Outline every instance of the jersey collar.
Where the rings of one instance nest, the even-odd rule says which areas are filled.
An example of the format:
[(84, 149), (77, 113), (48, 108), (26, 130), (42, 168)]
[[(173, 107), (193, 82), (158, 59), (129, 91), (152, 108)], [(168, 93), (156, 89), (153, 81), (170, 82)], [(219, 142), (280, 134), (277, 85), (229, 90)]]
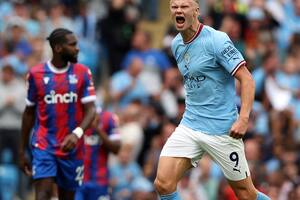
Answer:
[(58, 68), (53, 65), (50, 60), (46, 62), (48, 63), (47, 64), (50, 70), (54, 73), (60, 74), (64, 73), (69, 69), (70, 65), (70, 63), (68, 63), (68, 65), (66, 67), (62, 68)]
[(204, 25), (201, 23), (200, 24), (196, 33), (195, 34), (189, 41), (183, 43), (185, 44), (189, 44), (195, 40), (200, 33)]

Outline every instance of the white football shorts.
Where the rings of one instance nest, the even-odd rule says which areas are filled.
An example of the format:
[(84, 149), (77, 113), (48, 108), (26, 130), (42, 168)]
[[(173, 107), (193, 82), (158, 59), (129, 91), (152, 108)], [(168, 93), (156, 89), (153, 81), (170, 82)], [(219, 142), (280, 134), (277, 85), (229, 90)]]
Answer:
[(251, 175), (250, 173), (244, 151), (244, 144), (242, 139), (235, 139), (227, 135), (211, 135), (207, 134), (197, 131), (195, 131), (183, 125), (179, 125), (168, 139), (163, 148), (160, 156), (173, 157), (183, 157), (191, 159), (191, 164), (195, 167), (197, 166), (198, 162), (202, 157), (206, 153), (220, 166), (225, 176), (228, 180), (235, 181), (242, 180)]

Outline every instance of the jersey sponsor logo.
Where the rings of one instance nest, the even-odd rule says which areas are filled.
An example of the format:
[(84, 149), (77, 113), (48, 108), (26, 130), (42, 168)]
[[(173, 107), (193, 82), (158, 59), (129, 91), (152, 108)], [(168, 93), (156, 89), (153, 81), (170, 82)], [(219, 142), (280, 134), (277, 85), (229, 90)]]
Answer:
[(77, 79), (75, 74), (72, 74), (68, 76), (69, 78), (69, 83), (72, 84), (76, 84), (78, 81), (78, 79)]
[(185, 87), (192, 89), (199, 88), (200, 88), (202, 83), (206, 78), (204, 75), (195, 76), (185, 75), (184, 77), (184, 81)]
[(71, 92), (63, 94), (56, 94), (54, 90), (52, 90), (49, 92), (51, 93), (44, 96), (44, 101), (48, 104), (65, 103), (72, 103), (77, 102), (78, 98), (78, 95), (75, 93), (71, 91)]
[(84, 136), (84, 141), (85, 145), (94, 146), (101, 144), (101, 141), (99, 136), (97, 135), (91, 135), (89, 136)]
[(237, 49), (232, 45), (230, 45), (226, 47), (221, 53), (221, 55), (225, 57), (227, 61), (231, 60), (233, 58), (234, 60), (239, 59), (238, 53)]

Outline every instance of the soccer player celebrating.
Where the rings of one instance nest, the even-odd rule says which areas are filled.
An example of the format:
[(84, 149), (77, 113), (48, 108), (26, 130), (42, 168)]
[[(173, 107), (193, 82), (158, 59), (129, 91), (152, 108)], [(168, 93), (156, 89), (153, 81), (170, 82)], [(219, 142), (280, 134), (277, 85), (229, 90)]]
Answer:
[[(176, 190), (177, 183), (188, 169), (197, 165), (197, 161), (206, 153), (220, 166), (225, 176), (238, 198), (244, 200), (253, 200), (257, 199), (264, 200), (270, 199), (262, 193), (257, 191), (254, 186), (251, 179), (247, 162), (245, 156), (242, 139), (247, 129), (249, 117), (254, 97), (254, 82), (251, 75), (246, 67), (246, 63), (240, 53), (233, 45), (226, 33), (215, 30), (203, 24), (198, 21), (199, 13), (199, 6), (197, 0), (170, 0), (170, 8), (172, 18), (179, 33), (174, 39), (172, 43), (172, 51), (184, 80), (184, 85), (186, 92), (186, 106), (184, 115), (179, 125), (167, 141), (161, 152), (155, 186), (162, 200), (178, 200), (180, 198)], [(241, 83), (241, 107), (239, 115), (235, 103), (235, 78)]]
[(82, 186), (78, 189), (75, 196), (75, 200), (94, 200), (98, 199), (105, 200), (110, 200), (108, 187), (109, 183), (109, 175), (107, 163), (108, 161), (108, 156), (110, 152), (117, 154), (120, 148), (120, 135), (117, 129), (118, 121), (117, 116), (107, 111), (100, 111), (97, 115), (93, 123), (93, 128), (87, 130), (84, 137), (85, 156), (84, 157), (84, 177)]
[[(32, 176), (35, 182), (35, 196), (36, 200), (46, 200), (51, 198), (51, 189), (54, 182), (58, 184), (58, 193), (59, 199), (65, 200), (74, 198), (75, 191), (82, 179), (83, 173), (83, 141), (81, 138), (85, 130), (91, 123), (95, 116), (95, 106), (94, 102), (96, 98), (91, 73), (89, 69), (81, 64), (77, 63), (77, 57), (79, 50), (77, 46), (77, 40), (75, 36), (70, 30), (59, 28), (53, 31), (48, 38), (53, 54), (52, 59), (45, 63), (40, 64), (31, 68), (27, 78), (28, 84), (28, 93), (26, 101), (26, 106), (22, 120), (22, 138), (20, 150), (20, 166), (26, 174)], [(32, 154), (32, 168), (25, 156), (25, 150), (29, 141), (29, 136), (32, 130), (31, 148)]]

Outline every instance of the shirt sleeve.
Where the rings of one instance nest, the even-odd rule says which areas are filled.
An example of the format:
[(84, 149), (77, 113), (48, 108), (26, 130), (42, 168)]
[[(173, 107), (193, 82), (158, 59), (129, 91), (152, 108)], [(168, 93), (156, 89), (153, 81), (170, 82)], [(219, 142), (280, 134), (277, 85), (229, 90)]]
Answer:
[(29, 72), (26, 77), (27, 96), (25, 100), (26, 100), (26, 105), (29, 106), (34, 106), (36, 104), (37, 98), (37, 89), (33, 74), (30, 72)]
[(113, 114), (112, 114), (110, 118), (111, 122), (110, 130), (112, 130), (108, 132), (108, 136), (111, 141), (119, 141), (121, 138), (118, 127), (119, 121), (119, 119), (117, 115)]
[(92, 79), (92, 75), (90, 70), (88, 69), (84, 76), (83, 90), (83, 94), (81, 100), (82, 103), (87, 103), (95, 101), (96, 99), (94, 84)]
[(246, 63), (242, 55), (235, 47), (230, 39), (226, 33), (222, 32), (217, 32), (214, 37), (214, 41), (216, 49), (216, 59), (217, 63), (221, 64), (229, 73), (233, 76), (235, 73), (239, 68), (240, 67)]

